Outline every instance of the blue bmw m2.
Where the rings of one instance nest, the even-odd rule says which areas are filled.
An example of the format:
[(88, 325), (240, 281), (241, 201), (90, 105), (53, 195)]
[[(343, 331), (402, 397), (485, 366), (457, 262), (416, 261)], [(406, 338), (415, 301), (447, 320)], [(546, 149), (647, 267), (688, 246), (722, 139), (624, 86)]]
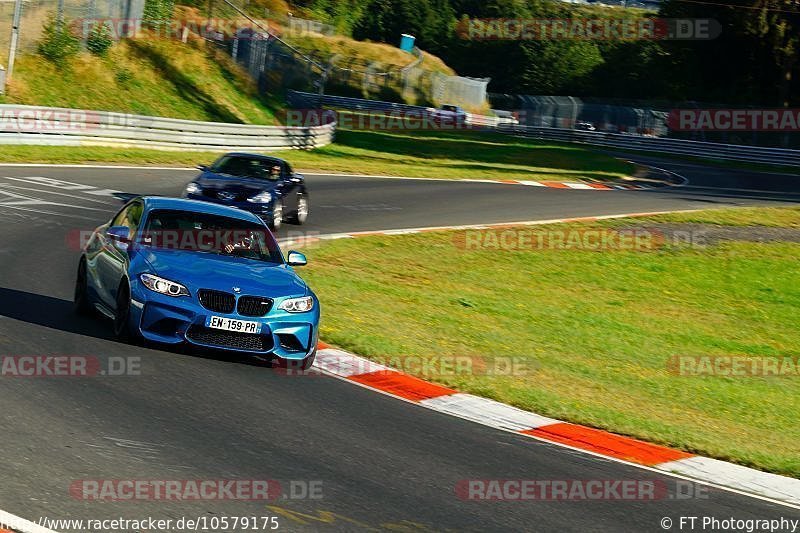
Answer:
[(306, 264), (305, 255), (295, 251), (288, 252), (286, 260), (267, 225), (253, 213), (230, 207), (186, 199), (154, 197), (139, 197), (131, 200), (107, 223), (95, 229), (84, 247), (79, 261), (74, 299), (75, 312), (86, 314), (96, 311), (112, 319), (115, 336), (123, 340), (140, 339), (167, 344), (186, 343), (207, 348), (256, 354), (304, 368), (312, 364), (316, 353), (320, 307), (317, 297), (293, 269)]

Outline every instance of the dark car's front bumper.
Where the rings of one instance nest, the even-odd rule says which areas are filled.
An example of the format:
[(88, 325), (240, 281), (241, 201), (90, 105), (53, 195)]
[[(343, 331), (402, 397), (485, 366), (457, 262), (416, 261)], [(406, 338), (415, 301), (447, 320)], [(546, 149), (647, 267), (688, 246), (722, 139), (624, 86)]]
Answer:
[(259, 203), (246, 201), (228, 200), (223, 200), (215, 196), (210, 196), (203, 194), (195, 194), (185, 193), (185, 198), (193, 200), (204, 201), (235, 208), (241, 209), (252, 213), (259, 217), (266, 222), (272, 221), (274, 201), (267, 203)]

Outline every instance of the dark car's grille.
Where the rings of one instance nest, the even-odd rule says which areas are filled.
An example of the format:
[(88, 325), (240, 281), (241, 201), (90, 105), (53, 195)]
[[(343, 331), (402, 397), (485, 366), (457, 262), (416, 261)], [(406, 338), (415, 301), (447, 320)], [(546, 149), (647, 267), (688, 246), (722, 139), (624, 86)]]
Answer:
[(194, 325), (188, 331), (186, 335), (189, 340), (203, 345), (234, 349), (251, 351), (266, 352), (273, 348), (272, 335), (262, 335), (233, 332), (203, 327), (205, 326)]
[(229, 314), (233, 312), (235, 305), (235, 298), (233, 294), (224, 292), (205, 289), (201, 289), (198, 293), (199, 300), (202, 306), (212, 311)]
[(237, 311), (241, 316), (256, 317), (260, 317), (266, 315), (272, 307), (273, 301), (272, 299), (263, 297), (247, 296), (241, 296), (238, 301)]
[(245, 201), (249, 196), (245, 193), (232, 191), (221, 189), (204, 189), (203, 194), (204, 196), (215, 199), (225, 201), (234, 201), (238, 202)]

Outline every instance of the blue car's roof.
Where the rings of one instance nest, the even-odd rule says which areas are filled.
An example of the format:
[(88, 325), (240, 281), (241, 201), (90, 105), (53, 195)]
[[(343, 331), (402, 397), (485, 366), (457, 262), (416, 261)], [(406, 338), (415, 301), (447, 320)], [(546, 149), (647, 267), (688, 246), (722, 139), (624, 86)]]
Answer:
[(207, 202), (187, 199), (167, 197), (142, 197), (145, 210), (162, 209), (179, 210), (223, 216), (261, 223), (261, 220), (255, 215), (247, 211), (235, 208)]

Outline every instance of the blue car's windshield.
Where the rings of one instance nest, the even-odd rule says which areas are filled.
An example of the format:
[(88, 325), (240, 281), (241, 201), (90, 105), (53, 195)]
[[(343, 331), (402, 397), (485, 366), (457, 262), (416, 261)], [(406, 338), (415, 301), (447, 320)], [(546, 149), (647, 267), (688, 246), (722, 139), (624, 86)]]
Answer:
[(278, 246), (271, 233), (263, 226), (243, 220), (217, 215), (180, 210), (154, 210), (148, 215), (146, 225), (138, 240), (140, 244), (157, 248), (210, 253), (233, 256), (273, 263), (282, 264), (283, 260)]

